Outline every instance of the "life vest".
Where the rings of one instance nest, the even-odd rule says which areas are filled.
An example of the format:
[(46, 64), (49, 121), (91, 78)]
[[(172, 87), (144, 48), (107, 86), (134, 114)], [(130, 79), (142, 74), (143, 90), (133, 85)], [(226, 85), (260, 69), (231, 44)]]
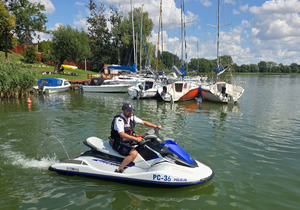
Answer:
[(124, 122), (124, 132), (129, 135), (133, 136), (135, 133), (133, 129), (134, 129), (136, 123), (135, 122), (134, 117), (133, 115), (133, 120), (130, 120), (130, 126), (127, 125), (127, 121), (126, 120), (123, 116), (119, 115), (116, 115), (113, 119), (111, 125), (111, 134), (110, 139), (113, 141), (112, 144), (113, 149), (117, 150), (120, 145), (121, 141), (123, 141), (123, 139), (119, 134), (114, 128), (116, 118), (120, 117)]

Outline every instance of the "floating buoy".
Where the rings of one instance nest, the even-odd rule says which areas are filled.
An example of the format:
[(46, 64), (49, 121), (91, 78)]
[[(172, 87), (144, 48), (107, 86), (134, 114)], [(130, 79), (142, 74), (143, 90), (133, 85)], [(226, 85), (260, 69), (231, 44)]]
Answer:
[(30, 98), (30, 96), (29, 98), (28, 96), (27, 103), (30, 103), (31, 105), (32, 102)]

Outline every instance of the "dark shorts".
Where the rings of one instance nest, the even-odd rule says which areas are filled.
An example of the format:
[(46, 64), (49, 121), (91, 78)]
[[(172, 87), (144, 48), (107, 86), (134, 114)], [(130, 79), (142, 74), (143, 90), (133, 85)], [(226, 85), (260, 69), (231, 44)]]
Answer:
[(126, 142), (127, 143), (122, 142), (121, 143), (117, 151), (122, 155), (127, 156), (128, 156), (130, 152), (133, 148), (131, 144)]

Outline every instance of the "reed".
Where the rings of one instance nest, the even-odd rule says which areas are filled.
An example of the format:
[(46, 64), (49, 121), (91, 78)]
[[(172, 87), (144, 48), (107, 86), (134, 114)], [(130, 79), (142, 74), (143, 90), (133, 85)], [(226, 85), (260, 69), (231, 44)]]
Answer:
[(21, 67), (20, 65), (11, 63), (4, 63), (0, 60), (0, 98), (11, 98), (11, 97), (15, 98), (24, 97), (29, 95), (30, 91), (36, 82), (36, 77), (37, 79), (36, 73), (35, 71), (31, 71), (27, 69)]

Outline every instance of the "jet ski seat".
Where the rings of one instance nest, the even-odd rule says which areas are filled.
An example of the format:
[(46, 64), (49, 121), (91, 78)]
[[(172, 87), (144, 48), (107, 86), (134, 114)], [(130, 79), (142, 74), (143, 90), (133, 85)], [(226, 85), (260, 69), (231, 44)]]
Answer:
[(97, 137), (88, 137), (84, 142), (85, 145), (89, 147), (93, 150), (95, 150), (104, 153), (116, 156), (118, 156), (123, 158), (126, 157), (120, 154), (116, 151), (110, 146), (108, 141), (105, 141)]

